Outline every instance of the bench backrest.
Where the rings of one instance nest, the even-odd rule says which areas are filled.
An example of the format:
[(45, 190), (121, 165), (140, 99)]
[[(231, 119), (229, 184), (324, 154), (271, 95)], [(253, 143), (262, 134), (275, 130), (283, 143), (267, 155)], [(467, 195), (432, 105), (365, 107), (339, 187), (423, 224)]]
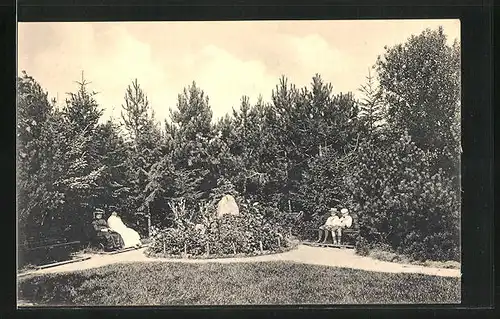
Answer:
[(25, 248), (31, 249), (39, 247), (47, 246), (57, 244), (63, 243), (67, 242), (67, 240), (63, 238), (49, 238), (45, 239), (37, 239), (39, 240), (32, 239), (21, 245)]

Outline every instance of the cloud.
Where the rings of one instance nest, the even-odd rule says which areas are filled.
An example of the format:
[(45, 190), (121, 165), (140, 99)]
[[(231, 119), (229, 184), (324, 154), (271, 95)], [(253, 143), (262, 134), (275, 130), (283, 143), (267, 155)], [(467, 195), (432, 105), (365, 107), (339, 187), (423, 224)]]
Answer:
[(312, 78), (316, 73), (320, 74), (324, 79), (331, 82), (335, 87), (339, 75), (346, 70), (348, 70), (350, 62), (348, 58), (337, 49), (327, 42), (324, 38), (317, 34), (310, 34), (300, 37), (288, 36), (286, 40), (289, 49), (288, 51), (294, 59), (292, 63), (293, 67), (288, 66), (288, 71), (284, 74), (289, 74), (297, 85), (301, 86), (309, 86)]
[[(75, 82), (81, 79), (81, 71), (84, 71), (85, 80), (90, 81), (89, 89), (100, 92), (94, 97), (104, 109), (104, 117), (114, 116), (118, 118), (126, 88), (136, 77), (146, 93), (153, 92), (150, 101), (160, 103), (164, 96), (156, 93), (156, 89), (164, 82), (165, 76), (162, 70), (158, 69), (151, 57), (151, 48), (149, 44), (144, 43), (129, 35), (122, 29), (116, 26), (107, 29), (106, 34), (97, 35), (91, 24), (66, 23), (61, 25), (50, 34), (59, 40), (58, 44), (44, 48), (39, 52), (32, 52), (24, 55), (24, 59), (19, 61), (19, 69), (27, 69), (28, 73), (32, 75), (53, 95), (58, 95), (59, 101), (63, 102), (66, 92), (72, 92), (76, 90), (77, 86)], [(20, 45), (24, 39), (20, 39)]]
[(305, 69), (309, 72), (321, 73), (322, 71), (329, 70), (337, 72), (342, 70), (342, 62), (343, 57), (340, 51), (333, 48), (320, 36), (316, 34), (311, 34), (304, 37), (289, 37), (289, 42), (297, 58), (296, 67)]
[(20, 23), (18, 31), (18, 69), (27, 71), (53, 96), (58, 96), (60, 101), (64, 100), (66, 92), (76, 91), (77, 87), (74, 81), (79, 80), (84, 69), (86, 79), (92, 82), (88, 89), (99, 91), (96, 99), (105, 110), (105, 118), (110, 116), (119, 117), (126, 87), (136, 78), (147, 95), (158, 119), (162, 120), (169, 117), (169, 108), (175, 108), (178, 94), (194, 80), (208, 95), (216, 118), (239, 107), (242, 94), (249, 96), (251, 103), (255, 103), (260, 93), (267, 102), (281, 75), (287, 76), (290, 82), (298, 87), (309, 86), (314, 73), (319, 73), (326, 82), (332, 83), (336, 92), (356, 91), (365, 80), (368, 68), (375, 62), (377, 55), (383, 53), (383, 46), (401, 42), (429, 26), (445, 25), (445, 31), (453, 38), (460, 35), (460, 24), (458, 20), (413, 20), (409, 21), (308, 21), (218, 22), (80, 23)]
[(250, 96), (251, 102), (255, 102), (260, 94), (266, 94), (276, 80), (272, 75), (268, 73), (264, 64), (256, 60), (242, 60), (231, 54), (227, 51), (214, 45), (208, 45), (203, 48), (197, 54), (189, 56), (186, 60), (187, 72), (193, 74), (197, 74), (196, 79), (197, 84), (208, 94), (215, 117), (222, 116), (234, 108), (238, 109), (240, 104), (240, 100), (243, 95)]

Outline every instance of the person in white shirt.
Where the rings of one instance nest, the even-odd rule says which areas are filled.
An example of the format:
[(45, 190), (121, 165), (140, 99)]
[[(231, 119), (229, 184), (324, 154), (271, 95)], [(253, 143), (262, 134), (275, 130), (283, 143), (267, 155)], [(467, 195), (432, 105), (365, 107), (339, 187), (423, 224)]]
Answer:
[[(336, 231), (337, 238), (335, 239), (334, 237), (334, 243), (341, 244), (341, 242), (342, 230), (346, 228), (350, 228), (352, 225), (353, 220), (351, 216), (350, 217), (349, 212), (347, 208), (343, 208), (341, 211), (340, 226)], [(332, 237), (334, 236), (332, 232)]]
[(317, 242), (320, 242), (324, 234), (323, 244), (324, 242), (325, 244), (328, 237), (328, 232), (332, 232), (332, 238), (335, 244), (335, 234), (341, 226), (341, 220), (338, 215), (338, 210), (335, 208), (331, 208), (330, 211), (331, 215), (327, 220), (324, 225), (320, 226), (319, 229), (318, 238)]

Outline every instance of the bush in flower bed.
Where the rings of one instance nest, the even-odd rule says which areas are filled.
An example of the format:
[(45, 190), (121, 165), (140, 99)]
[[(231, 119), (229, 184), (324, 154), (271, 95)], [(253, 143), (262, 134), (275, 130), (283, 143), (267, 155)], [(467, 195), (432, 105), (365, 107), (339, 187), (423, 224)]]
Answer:
[(259, 206), (252, 206), (244, 204), (240, 206), (240, 216), (226, 215), (216, 219), (213, 210), (208, 210), (201, 219), (205, 232), (201, 231), (195, 227), (195, 223), (188, 222), (178, 223), (179, 227), (165, 229), (157, 232), (153, 237), (152, 243), (148, 250), (148, 255), (153, 256), (166, 255), (164, 256), (214, 257), (241, 255), (249, 256), (273, 252), (280, 252), (292, 249), (296, 246), (283, 228), (264, 217), (266, 209)]

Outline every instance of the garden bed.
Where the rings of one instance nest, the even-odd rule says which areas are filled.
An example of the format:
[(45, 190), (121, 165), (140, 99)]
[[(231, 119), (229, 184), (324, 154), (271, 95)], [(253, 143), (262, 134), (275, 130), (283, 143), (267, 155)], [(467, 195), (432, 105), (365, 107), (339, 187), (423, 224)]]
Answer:
[(290, 241), (291, 245), (288, 247), (282, 247), (276, 250), (264, 250), (261, 252), (257, 251), (253, 253), (247, 253), (225, 254), (212, 254), (194, 255), (186, 254), (178, 255), (170, 254), (156, 253), (152, 251), (148, 248), (145, 252), (145, 256), (153, 258), (161, 258), (184, 259), (210, 259), (233, 258), (251, 257), (277, 254), (287, 252), (296, 249), (299, 244), (299, 241)]

